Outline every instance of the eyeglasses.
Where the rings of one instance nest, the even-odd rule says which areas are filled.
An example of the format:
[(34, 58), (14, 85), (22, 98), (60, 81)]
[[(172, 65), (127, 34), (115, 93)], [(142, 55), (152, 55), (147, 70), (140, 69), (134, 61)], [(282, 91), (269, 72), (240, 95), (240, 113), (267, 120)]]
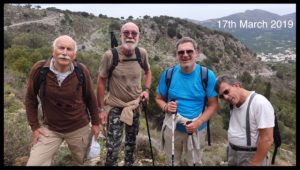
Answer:
[(134, 32), (127, 31), (123, 31), (125, 32), (122, 32), (124, 36), (129, 37), (130, 33), (134, 39), (136, 36), (137, 38), (138, 32), (132, 31)]
[(181, 50), (176, 53), (181, 56), (183, 56), (186, 52), (187, 54), (188, 55), (192, 55), (194, 52), (194, 50)]
[(219, 98), (223, 99), (224, 97), (224, 95), (228, 95), (230, 91), (230, 89), (227, 89), (223, 91), (223, 94), (221, 94), (220, 93)]

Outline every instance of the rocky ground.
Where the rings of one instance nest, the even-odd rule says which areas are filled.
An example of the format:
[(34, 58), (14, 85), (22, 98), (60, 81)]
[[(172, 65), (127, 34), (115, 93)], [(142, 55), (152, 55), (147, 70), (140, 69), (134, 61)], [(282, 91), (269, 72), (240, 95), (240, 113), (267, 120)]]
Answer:
[[(204, 166), (227, 166), (225, 149), (227, 144), (223, 143), (219, 144), (217, 143), (212, 143), (212, 146), (205, 145), (202, 151), (203, 156), (202, 161)], [(149, 138), (145, 135), (139, 135), (137, 139), (137, 146), (135, 152), (135, 159), (134, 166), (153, 166), (149, 144)], [(73, 166), (74, 164), (72, 163), (71, 156), (66, 145), (64, 143), (54, 157), (53, 165), (58, 166)], [(296, 166), (295, 156), (292, 152), (282, 149), (280, 149), (276, 158), (275, 166)], [(106, 149), (104, 146), (105, 138), (100, 138), (99, 142), (101, 146), (101, 152), (99, 156), (93, 159), (89, 160), (85, 162), (84, 166), (104, 166), (106, 153)], [(151, 139), (152, 144), (154, 156), (154, 162), (155, 166), (166, 166), (164, 153), (159, 149), (159, 140)], [(25, 166), (28, 159), (28, 155), (23, 157), (17, 158), (15, 162), (15, 166)], [(123, 167), (124, 161), (124, 151), (122, 147), (119, 156), (119, 161), (118, 165)]]

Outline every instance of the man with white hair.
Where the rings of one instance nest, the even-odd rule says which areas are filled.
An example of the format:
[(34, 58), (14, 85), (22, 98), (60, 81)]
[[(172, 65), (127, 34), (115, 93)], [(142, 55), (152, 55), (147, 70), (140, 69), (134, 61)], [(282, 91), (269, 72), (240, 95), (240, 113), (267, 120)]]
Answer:
[[(67, 144), (71, 152), (73, 159), (77, 165), (83, 165), (91, 133), (97, 137), (100, 131), (97, 103), (96, 97), (93, 91), (90, 74), (86, 66), (75, 61), (76, 57), (77, 46), (75, 41), (70, 36), (62, 35), (55, 39), (53, 43), (53, 48), (52, 57), (48, 60), (42, 60), (35, 63), (31, 69), (28, 80), (28, 84), (25, 102), (27, 118), (32, 130), (32, 146), (27, 166), (47, 166), (51, 165), (53, 156), (64, 140)], [(38, 119), (38, 105), (39, 101), (37, 95), (40, 99), (43, 113), (41, 126)], [(78, 76), (78, 69), (83, 70), (81, 71), (84, 82), (81, 82)], [(40, 82), (42, 75), (42, 71), (44, 74), (44, 80)], [(89, 124), (91, 120), (92, 125), (91, 130)]]
[[(132, 166), (134, 162), (133, 155), (136, 143), (136, 136), (139, 130), (139, 118), (141, 107), (140, 100), (147, 101), (149, 98), (149, 94), (151, 83), (152, 74), (151, 73), (148, 55), (145, 49), (137, 46), (140, 34), (138, 26), (132, 22), (128, 22), (123, 25), (121, 29), (121, 45), (105, 52), (102, 58), (99, 70), (99, 73), (97, 85), (97, 96), (100, 114), (100, 121), (102, 125), (107, 125), (107, 134), (106, 143), (107, 153), (105, 165), (108, 166), (118, 166), (117, 162), (122, 140), (124, 125), (125, 127), (125, 132), (126, 136), (125, 141), (125, 166)], [(142, 79), (142, 73), (144, 73), (144, 87), (143, 89), (141, 83)], [(109, 91), (108, 95), (105, 99), (105, 87)], [(117, 60), (113, 60), (117, 56)], [(114, 69), (111, 69), (114, 64)]]

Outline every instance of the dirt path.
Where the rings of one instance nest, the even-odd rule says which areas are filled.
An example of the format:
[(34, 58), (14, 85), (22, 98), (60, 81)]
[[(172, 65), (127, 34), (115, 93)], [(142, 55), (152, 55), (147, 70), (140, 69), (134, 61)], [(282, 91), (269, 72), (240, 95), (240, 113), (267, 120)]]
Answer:
[(53, 15), (55, 16), (51, 15), (53, 16), (49, 16), (39, 20), (34, 20), (22, 22), (17, 23), (9, 25), (10, 26), (4, 26), (4, 30), (7, 30), (8, 27), (12, 27), (19, 26), (26, 24), (37, 23), (41, 23), (51, 25), (55, 25), (56, 22), (60, 16), (58, 15)]

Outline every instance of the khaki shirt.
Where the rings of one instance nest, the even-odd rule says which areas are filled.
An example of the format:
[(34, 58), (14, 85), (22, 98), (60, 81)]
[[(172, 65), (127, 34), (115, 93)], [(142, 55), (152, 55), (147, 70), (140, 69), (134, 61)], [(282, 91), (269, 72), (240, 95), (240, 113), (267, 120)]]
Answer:
[[(132, 61), (122, 62), (122, 59), (135, 59), (136, 57), (135, 53), (131, 56), (128, 57), (122, 54), (118, 46), (117, 49), (120, 61), (113, 71), (111, 78), (109, 82), (109, 91), (110, 89), (108, 100), (110, 95), (116, 97), (120, 100), (126, 103), (134, 100), (141, 94), (142, 90), (141, 82), (143, 73), (143, 70), (138, 62), (139, 61)], [(104, 54), (101, 61), (99, 69), (99, 75), (107, 79), (108, 75), (108, 71), (111, 65), (112, 61), (112, 54), (111, 50), (107, 50)], [(141, 53), (141, 57), (145, 70), (149, 70), (150, 66), (148, 57), (147, 53), (145, 49), (139, 47)]]

